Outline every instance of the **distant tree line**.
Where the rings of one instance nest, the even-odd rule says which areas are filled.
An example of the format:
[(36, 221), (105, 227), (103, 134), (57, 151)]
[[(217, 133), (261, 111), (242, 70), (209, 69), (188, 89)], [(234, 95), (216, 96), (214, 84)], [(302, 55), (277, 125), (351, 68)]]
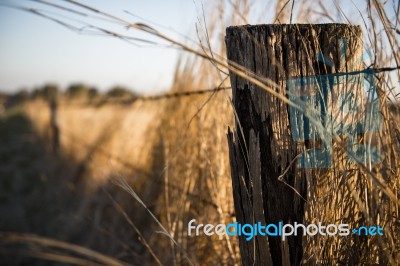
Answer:
[(12, 94), (2, 94), (2, 98), (7, 98), (6, 105), (11, 106), (15, 105), (22, 102), (32, 99), (37, 99), (41, 98), (47, 101), (53, 101), (58, 98), (61, 97), (71, 100), (81, 100), (89, 102), (101, 102), (110, 98), (118, 100), (127, 100), (134, 101), (138, 96), (138, 94), (127, 88), (122, 86), (115, 86), (111, 88), (105, 92), (100, 92), (97, 88), (89, 86), (83, 83), (74, 83), (67, 87), (66, 90), (61, 90), (57, 85), (53, 84), (47, 84), (29, 91), (26, 89), (19, 89), (16, 93)]

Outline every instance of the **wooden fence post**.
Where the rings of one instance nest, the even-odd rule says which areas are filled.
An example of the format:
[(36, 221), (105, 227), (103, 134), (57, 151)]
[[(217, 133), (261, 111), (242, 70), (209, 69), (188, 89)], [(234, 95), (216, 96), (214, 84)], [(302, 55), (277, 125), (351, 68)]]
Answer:
[(50, 126), (51, 130), (52, 146), (53, 153), (56, 155), (59, 155), (60, 145), (60, 130), (58, 124), (58, 101), (57, 96), (56, 96), (49, 100), (50, 114)]
[[(236, 119), (234, 132), (228, 131), (228, 137), (235, 209), (237, 223), (250, 224), (291, 223), (304, 223), (305, 202), (303, 198), (307, 198), (308, 181), (313, 170), (299, 167), (294, 161), (299, 153), (310, 146), (309, 140), (299, 142), (294, 136), (293, 128), (290, 124), (289, 106), (231, 71), (230, 75)], [(227, 56), (229, 60), (246, 68), (261, 77), (270, 79), (279, 85), (274, 90), (287, 97), (287, 81), (292, 78), (307, 77), (357, 70), (361, 65), (355, 61), (361, 56), (362, 40), (360, 27), (342, 24), (326, 24), (310, 25), (294, 24), (290, 25), (252, 25), (228, 27), (226, 33)], [(302, 236), (289, 236), (285, 241), (276, 236), (257, 236), (248, 242), (243, 235), (239, 237), (240, 251), (243, 265), (300, 265), (302, 258)], [(348, 49), (344, 49), (342, 39)]]

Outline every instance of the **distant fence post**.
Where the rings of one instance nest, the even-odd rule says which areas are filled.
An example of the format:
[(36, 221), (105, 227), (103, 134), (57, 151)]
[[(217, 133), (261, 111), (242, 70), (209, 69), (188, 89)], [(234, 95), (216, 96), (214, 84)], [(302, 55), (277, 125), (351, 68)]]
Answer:
[[(322, 144), (317, 140), (323, 138), (306, 116), (231, 71), (230, 76), (236, 117), (235, 130), (228, 132), (228, 137), (235, 210), (237, 222), (243, 224), (280, 224), (304, 223), (305, 202), (303, 198), (307, 198), (307, 181), (313, 178), (311, 168), (329, 168), (332, 155), (329, 151), (329, 140)], [(302, 107), (311, 106), (320, 111), (320, 116), (315, 118), (325, 127), (335, 127), (335, 115), (341, 117), (339, 128), (333, 135), (352, 127), (342, 118), (343, 109), (330, 106), (339, 104), (337, 99), (342, 99), (342, 103), (355, 102), (361, 98), (356, 92), (351, 100), (343, 100), (340, 95), (347, 94), (350, 90), (356, 91), (355, 87), (343, 86), (338, 84), (352, 82), (350, 75), (340, 76), (342, 72), (356, 72), (361, 69), (362, 36), (360, 27), (343, 24), (329, 24), (307, 25), (293, 24), (291, 25), (254, 25), (227, 27), (226, 34), (227, 56), (230, 61), (239, 64), (261, 77), (270, 79), (279, 86), (273, 89)], [(289, 236), (284, 242), (280, 236), (257, 236), (248, 242), (245, 235), (239, 236), (240, 251), (243, 265), (300, 265), (302, 258), (302, 235), (298, 236)], [(353, 81), (359, 93), (360, 80)]]
[(58, 124), (58, 103), (57, 96), (56, 96), (49, 100), (50, 114), (50, 126), (51, 130), (52, 146), (52, 150), (55, 155), (59, 155), (60, 145), (60, 132)]

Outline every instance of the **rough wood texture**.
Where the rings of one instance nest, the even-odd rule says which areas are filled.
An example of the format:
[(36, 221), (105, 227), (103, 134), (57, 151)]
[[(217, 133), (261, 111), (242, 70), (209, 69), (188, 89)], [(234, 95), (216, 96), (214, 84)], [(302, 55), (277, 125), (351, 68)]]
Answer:
[[(298, 169), (295, 163), (290, 164), (300, 152), (311, 145), (308, 141), (298, 143), (293, 138), (291, 130), (288, 106), (279, 100), (240, 77), (231, 72), (230, 78), (233, 91), (233, 103), (237, 116), (234, 132), (228, 131), (233, 190), (237, 222), (253, 224), (260, 222), (264, 224), (281, 222), (286, 223), (303, 222), (304, 217), (305, 201), (293, 190), (295, 189), (303, 198), (307, 198), (307, 186), (309, 190), (312, 170)], [(226, 33), (227, 56), (229, 60), (249, 69), (258, 75), (275, 81), (279, 86), (278, 92), (287, 96), (286, 80), (294, 77), (309, 76), (356, 70), (360, 67), (360, 64), (348, 64), (360, 55), (361, 47), (361, 27), (339, 24), (303, 25), (267, 25), (228, 27)], [(289, 237), (286, 242), (277, 237), (261, 237), (247, 242), (244, 237), (239, 237), (243, 265), (300, 265), (302, 258), (302, 237)], [(330, 66), (317, 61), (318, 51), (335, 64)], [(348, 39), (348, 48), (343, 61), (343, 51), (338, 43), (339, 39)], [(289, 167), (282, 180), (277, 179)]]

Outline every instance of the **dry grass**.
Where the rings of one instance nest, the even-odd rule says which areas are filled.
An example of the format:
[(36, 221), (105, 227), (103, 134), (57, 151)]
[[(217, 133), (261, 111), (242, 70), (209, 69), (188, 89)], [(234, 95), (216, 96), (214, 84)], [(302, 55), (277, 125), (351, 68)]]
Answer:
[[(162, 102), (137, 102), (129, 106), (109, 105), (97, 107), (63, 104), (58, 108), (58, 122), (60, 130), (60, 144), (63, 155), (76, 162), (81, 162), (85, 164), (85, 172), (75, 178), (82, 179), (89, 179), (95, 185), (102, 186), (109, 176), (116, 172), (126, 174), (129, 170), (129, 163), (136, 168), (146, 172), (151, 165), (151, 159), (153, 146), (158, 137), (157, 129), (161, 122), (159, 118), (164, 111)], [(37, 130), (44, 137), (50, 139), (49, 125), (50, 113), (45, 103), (40, 101), (27, 103), (25, 107), (27, 113), (34, 123)]]
[[(230, 92), (224, 91), (212, 94), (155, 101), (137, 101), (131, 105), (82, 106), (63, 101), (58, 110), (61, 141), (61, 152), (59, 160), (66, 164), (68, 171), (59, 175), (60, 167), (52, 171), (54, 189), (43, 200), (51, 210), (52, 197), (60, 197), (66, 201), (78, 195), (71, 209), (60, 211), (72, 217), (61, 221), (62, 229), (56, 228), (59, 221), (50, 219), (39, 211), (37, 220), (48, 224), (47, 235), (91, 247), (123, 261), (152, 265), (159, 261), (164, 264), (227, 265), (240, 264), (237, 239), (225, 237), (187, 237), (187, 222), (192, 219), (213, 224), (233, 222), (234, 218), (226, 129), (233, 124), (234, 115), (230, 102)], [(364, 167), (341, 163), (330, 172), (314, 171), (320, 178), (316, 181), (314, 190), (309, 190), (305, 223), (317, 222), (336, 223), (345, 222), (355, 226), (378, 224), (385, 227), (385, 238), (305, 238), (304, 264), (315, 264), (394, 264), (400, 260), (399, 224), (400, 152), (400, 122), (398, 109), (394, 112), (388, 112), (389, 97), (397, 99), (386, 81), (390, 78), (387, 73), (382, 73), (379, 85), (385, 123), (377, 141), (385, 158), (381, 164)], [(227, 66), (224, 55), (223, 34), (224, 26), (245, 23), (255, 16), (260, 16), (260, 22), (265, 22), (260, 11), (255, 10), (253, 1), (219, 1), (206, 10), (207, 25), (199, 26), (198, 36), (202, 50), (170, 40), (174, 44), (200, 57), (183, 56), (178, 66), (172, 91), (192, 90), (227, 85), (224, 72), (235, 71), (273, 95), (273, 83), (244, 71), (239, 66)], [(376, 68), (399, 63), (399, 40), (390, 23), (400, 24), (386, 18), (386, 9), (373, 0), (369, 10), (371, 17), (364, 28), (366, 35), (365, 48), (372, 48)], [(320, 1), (316, 4), (305, 0), (294, 3), (299, 7), (295, 14), (291, 14), (292, 3), (277, 5), (273, 20), (284, 23), (291, 17), (296, 22), (311, 22), (344, 20), (348, 18), (337, 18), (326, 11), (331, 8)], [(36, 100), (25, 104), (24, 109), (41, 141), (48, 143), (51, 138), (49, 130), (50, 112), (46, 103)], [(168, 232), (169, 236), (156, 233), (161, 228), (142, 206), (111, 183), (122, 176)], [(340, 17), (342, 11), (343, 1), (338, 4), (337, 12)], [(27, 196), (27, 201), (39, 196), (36, 192)], [(128, 24), (133, 27), (152, 33), (150, 29)], [(90, 190), (80, 191), (83, 183)], [(82, 226), (82, 218), (90, 220)], [(202, 14), (198, 20), (204, 25)], [(337, 150), (341, 153), (338, 141)]]
[[(167, 101), (147, 102), (138, 101), (131, 106), (118, 106), (86, 107), (61, 104), (58, 111), (61, 140), (62, 158), (70, 162), (73, 166), (69, 184), (75, 187), (82, 179), (90, 189), (93, 198), (74, 215), (79, 216), (95, 204), (101, 209), (103, 204), (109, 205), (109, 199), (101, 195), (93, 196), (94, 192), (119, 176), (123, 176), (139, 195), (146, 205), (150, 207), (180, 246), (180, 249), (161, 234), (152, 235), (148, 240), (164, 263), (186, 264), (183, 251), (191, 254), (191, 259), (196, 264), (211, 263), (217, 259), (223, 264), (238, 264), (238, 247), (235, 239), (227, 238), (187, 237), (187, 222), (192, 219), (214, 223), (229, 223), (233, 221), (233, 207), (225, 131), (227, 127), (232, 125), (233, 116), (228, 99), (229, 92), (219, 92), (214, 94), (193, 97), (179, 98)], [(48, 107), (43, 101), (28, 102), (24, 107), (36, 130), (46, 142), (50, 143), (51, 135), (49, 131), (50, 115)], [(140, 223), (139, 214), (146, 216), (143, 210), (127, 214), (133, 220)], [(142, 231), (151, 231), (158, 227), (154, 221), (148, 226), (142, 226)], [(117, 236), (120, 224), (115, 224), (113, 228), (106, 229)], [(122, 209), (129, 209), (132, 199), (122, 204)], [(187, 84), (181, 84), (182, 88), (187, 89)], [(210, 251), (215, 255), (209, 256)], [(215, 112), (221, 115), (214, 116)]]

